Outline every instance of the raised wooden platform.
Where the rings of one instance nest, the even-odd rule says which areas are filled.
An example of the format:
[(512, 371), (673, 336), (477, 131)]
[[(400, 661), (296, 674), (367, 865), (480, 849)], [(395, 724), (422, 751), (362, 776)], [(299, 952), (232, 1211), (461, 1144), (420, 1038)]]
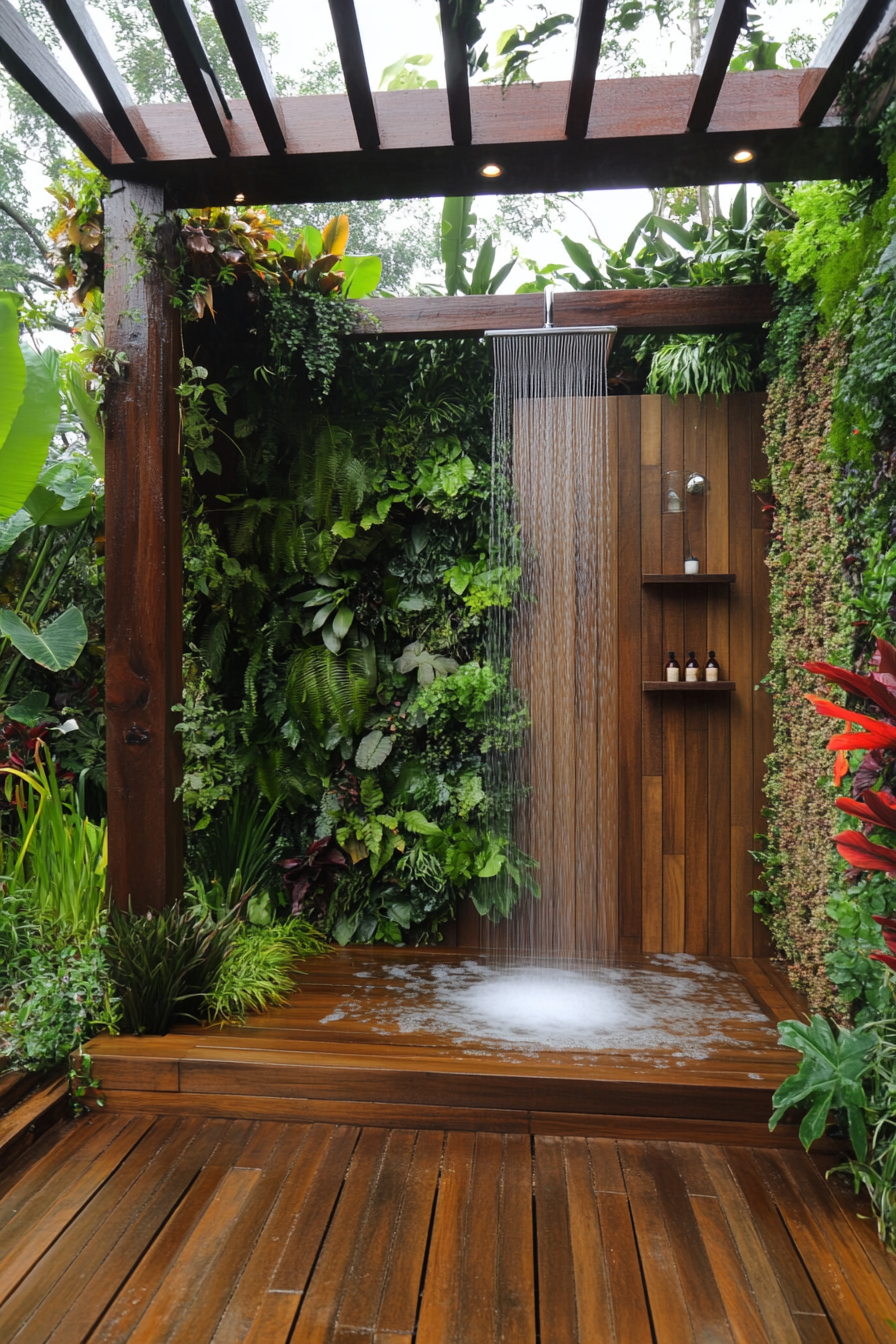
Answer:
[(405, 1344), (843, 1344), (887, 1344), (896, 1318), (896, 1268), (842, 1177), (826, 1181), (804, 1153), (658, 1142), (409, 1130), (116, 1114), (58, 1126), (0, 1180), (0, 1340), (26, 1344)]
[(609, 968), (666, 975), (670, 994), (690, 975), (703, 1006), (707, 1032), (725, 1037), (695, 1049), (693, 1036), (652, 1048), (534, 1049), (461, 1037), (434, 1028), (426, 985), (418, 993), (408, 976), (416, 966), (431, 985), (433, 971), (488, 964), (487, 958), (458, 951), (364, 949), (340, 951), (304, 964), (300, 990), (286, 1007), (220, 1029), (182, 1026), (163, 1038), (100, 1037), (88, 1046), (108, 1109), (163, 1114), (556, 1135), (658, 1137), (709, 1142), (797, 1146), (795, 1125), (783, 1125), (771, 1136), (767, 1127), (773, 1091), (796, 1066), (797, 1056), (777, 1045), (776, 1022), (800, 1014), (799, 1001), (768, 965), (755, 960), (728, 962), (666, 957), (623, 957), (601, 964)]

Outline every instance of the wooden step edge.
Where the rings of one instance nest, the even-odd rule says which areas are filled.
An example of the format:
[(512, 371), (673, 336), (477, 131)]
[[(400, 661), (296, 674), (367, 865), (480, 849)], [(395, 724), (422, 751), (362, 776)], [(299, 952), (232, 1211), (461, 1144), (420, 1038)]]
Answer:
[(27, 1148), (44, 1132), (63, 1117), (68, 1109), (69, 1083), (67, 1073), (61, 1066), (48, 1073), (37, 1077), (31, 1075), (37, 1084), (14, 1108), (0, 1118), (0, 1169), (4, 1168)]
[(36, 1075), (25, 1070), (10, 1069), (0, 1074), (0, 1117), (4, 1116), (16, 1106), (35, 1086)]
[(790, 982), (789, 978), (771, 958), (762, 957), (754, 959), (767, 978), (791, 1007), (794, 1019), (805, 1021), (809, 1016), (809, 1008), (808, 1001)]
[[(689, 1142), (715, 1145), (801, 1149), (796, 1123), (783, 1123), (772, 1133), (764, 1121), (721, 1121), (709, 1119), (514, 1110), (504, 1111), (486, 1107), (446, 1108), (418, 1105), (202, 1094), (160, 1094), (151, 1092), (127, 1091), (106, 1094), (105, 1112), (255, 1120), (294, 1123), (356, 1124), (372, 1128), (506, 1133), (567, 1137), (573, 1136)], [(813, 1152), (841, 1155), (846, 1151), (843, 1144), (824, 1137), (813, 1146)]]

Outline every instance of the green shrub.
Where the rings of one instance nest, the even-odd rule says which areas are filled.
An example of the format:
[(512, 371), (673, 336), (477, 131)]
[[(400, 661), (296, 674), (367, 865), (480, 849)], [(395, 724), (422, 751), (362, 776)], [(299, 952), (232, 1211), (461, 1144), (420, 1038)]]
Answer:
[(207, 1012), (212, 1019), (244, 1019), (246, 1012), (261, 1012), (266, 1008), (284, 1003), (295, 988), (296, 961), (304, 957), (325, 952), (327, 944), (320, 934), (304, 919), (292, 918), (284, 922), (265, 926), (240, 925), (206, 1000)]
[(37, 943), (21, 944), (14, 975), (5, 986), (0, 983), (0, 1056), (6, 1056), (12, 1065), (36, 1071), (47, 1069), (59, 1063), (100, 1029), (116, 1030), (118, 1020), (118, 1007), (110, 986), (106, 952), (106, 930), (98, 929), (83, 947), (68, 942), (57, 946)]
[(238, 930), (235, 910), (216, 921), (199, 911), (179, 903), (140, 916), (114, 909), (111, 913), (108, 952), (112, 981), (120, 1000), (123, 1029), (132, 1034), (164, 1034), (176, 1016), (199, 1020)]

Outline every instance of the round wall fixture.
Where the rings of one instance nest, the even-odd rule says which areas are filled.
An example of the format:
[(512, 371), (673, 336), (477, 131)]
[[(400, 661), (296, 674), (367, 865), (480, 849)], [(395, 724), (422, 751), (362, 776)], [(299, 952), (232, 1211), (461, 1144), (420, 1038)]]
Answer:
[(746, 149), (741, 149), (731, 155), (732, 162), (739, 164), (744, 164), (752, 161), (754, 156), (753, 151)]
[(500, 177), (503, 173), (503, 168), (497, 164), (491, 163), (487, 163), (479, 169), (480, 175), (489, 178), (495, 178)]

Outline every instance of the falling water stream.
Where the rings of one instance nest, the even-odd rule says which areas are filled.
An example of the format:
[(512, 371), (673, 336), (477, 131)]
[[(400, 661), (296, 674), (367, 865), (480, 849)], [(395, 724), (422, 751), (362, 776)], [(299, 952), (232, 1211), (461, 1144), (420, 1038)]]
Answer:
[[(542, 332), (494, 336), (495, 381), (490, 568), (497, 573), (521, 569), (521, 596), (514, 606), (492, 608), (487, 654), (495, 668), (512, 668), (511, 684), (495, 704), (495, 726), (510, 723), (520, 695), (528, 704), (532, 723), (518, 751), (492, 754), (489, 763), (491, 795), (510, 800), (504, 814), (505, 833), (537, 861), (541, 896), (525, 893), (504, 923), (482, 922), (488, 950), (533, 955), (554, 964), (617, 948), (616, 779), (608, 754), (616, 730), (614, 569), (612, 539), (613, 497), (608, 435), (606, 369), (612, 330), (568, 330), (546, 327)], [(514, 893), (505, 876), (501, 905), (509, 905)]]

